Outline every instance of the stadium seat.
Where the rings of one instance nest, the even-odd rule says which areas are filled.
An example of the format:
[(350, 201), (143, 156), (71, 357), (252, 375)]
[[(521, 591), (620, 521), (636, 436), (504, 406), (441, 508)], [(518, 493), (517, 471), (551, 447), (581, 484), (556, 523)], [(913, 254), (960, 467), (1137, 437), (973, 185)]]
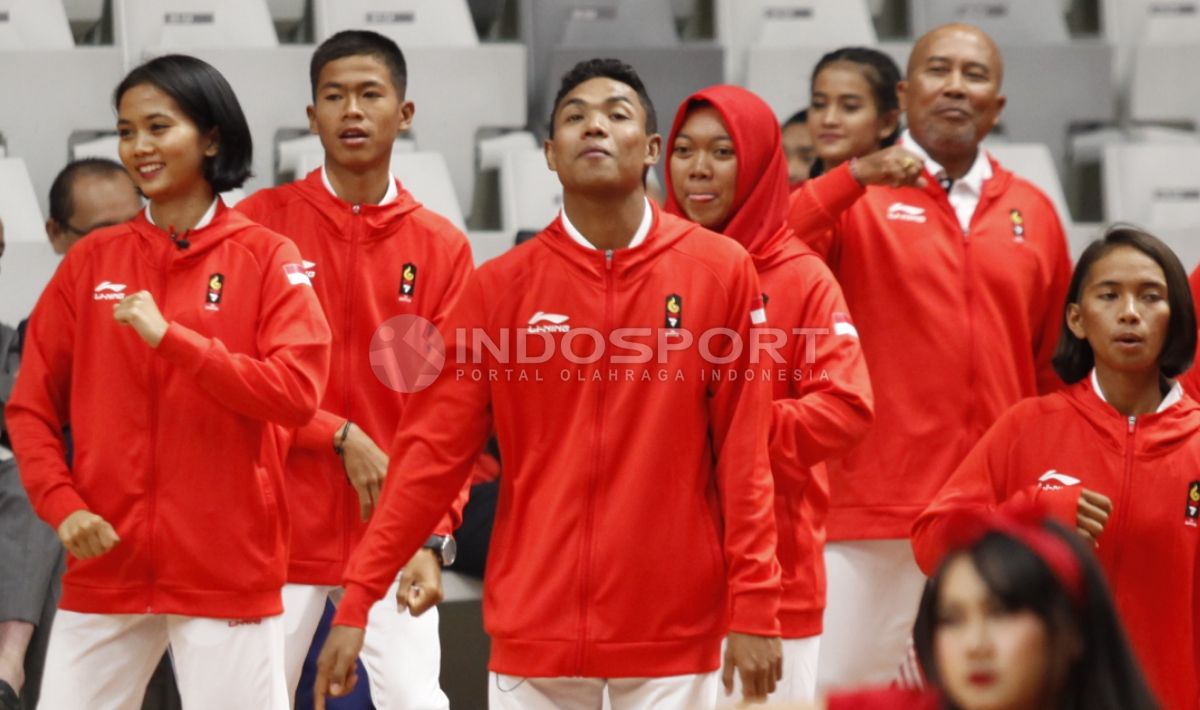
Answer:
[(965, 22), (978, 26), (986, 32), (999, 44), (1065, 44), (1069, 37), (1062, 3), (1047, 0), (911, 0), (912, 34), (916, 37), (937, 26), (952, 22)]
[[(589, 57), (611, 55), (609, 48), (660, 48), (671, 47), (679, 43), (673, 27), (670, 3), (666, 0), (525, 0), (519, 4), (520, 35), (529, 52), (528, 73), (530, 91), (528, 104), (531, 120), (536, 124), (544, 123), (544, 106), (553, 96), (561, 72), (556, 72), (552, 64), (552, 52), (563, 47), (581, 51)], [(549, 86), (550, 99), (545, 98)]]
[(1200, 125), (1200, 85), (1187, 72), (1200, 64), (1200, 0), (1189, 2), (1156, 3), (1149, 6), (1143, 18), (1138, 42), (1133, 50), (1129, 94), (1130, 115), (1133, 121), (1147, 122), (1182, 121)]
[(552, 221), (562, 205), (562, 188), (557, 176), (547, 166), (544, 154), (541, 149), (511, 150), (504, 155), (500, 170), (501, 217), (502, 231), (508, 235), (508, 243), (511, 244), (517, 233), (524, 230), (540, 231)]
[(756, 48), (796, 48), (817, 46), (835, 48), (840, 46), (857, 45), (874, 46), (877, 39), (869, 7), (865, 0), (715, 0), (716, 32), (719, 43), (726, 49), (726, 78), (732, 83), (743, 83), (747, 77), (747, 53)]
[[(671, 47), (649, 48), (625, 48), (611, 47), (603, 50), (604, 56), (615, 57), (632, 65), (642, 78), (657, 112), (659, 130), (665, 133), (669, 128), (676, 109), (685, 98), (699, 89), (723, 82), (723, 62), (724, 52), (718, 45), (689, 43)], [(544, 94), (544, 103), (531, 119), (538, 128), (547, 125), (561, 76), (578, 62), (596, 56), (597, 49), (563, 48), (552, 50), (548, 66), (550, 78)]]
[(2, 158), (0, 162), (0, 219), (4, 224), (5, 249), (0, 272), (0, 322), (14, 325), (28, 316), (41, 292), (57, 265), (58, 259), (47, 239), (43, 218), (25, 162), (19, 158)]
[(32, 49), (31, 50), (67, 49), (75, 47), (66, 12), (61, 0), (0, 0), (0, 51)]
[(272, 19), (265, 0), (113, 0), (114, 38), (123, 49), (127, 66), (132, 66), (153, 55), (171, 51), (188, 51), (199, 48), (259, 48), (274, 47), (278, 44)]
[[(0, 134), (4, 134), (9, 155), (25, 159), (41, 208), (45, 211), (48, 192), (52, 179), (66, 162), (68, 139), (76, 131), (112, 131), (116, 125), (111, 101), (112, 91), (123, 75), (120, 51), (112, 47), (79, 47), (68, 50), (31, 50), (5, 53), (0, 63), (0, 87), (20, 87), (28, 96), (28, 106), (19, 110), (10, 102), (0, 102)], [(53, 77), (64, 79), (30, 81), (36, 77)]]
[(1107, 222), (1130, 222), (1152, 229), (1158, 227), (1194, 227), (1200, 232), (1200, 139), (1192, 143), (1144, 144), (1113, 144), (1105, 147), (1103, 162), (1103, 186)]
[(1053, 157), (1046, 145), (1034, 143), (1008, 143), (988, 140), (984, 144), (985, 149), (1006, 168), (1037, 186), (1049, 197), (1064, 225), (1069, 225), (1073, 220)]
[(318, 42), (341, 30), (350, 29), (368, 29), (392, 38), (406, 51), (411, 47), (472, 47), (478, 44), (478, 38), (467, 0), (313, 0), (315, 34)]

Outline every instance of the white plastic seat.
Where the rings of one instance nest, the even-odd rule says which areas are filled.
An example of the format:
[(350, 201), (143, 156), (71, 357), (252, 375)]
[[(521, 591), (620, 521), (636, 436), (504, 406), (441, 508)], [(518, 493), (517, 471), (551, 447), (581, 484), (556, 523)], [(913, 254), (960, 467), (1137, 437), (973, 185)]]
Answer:
[(69, 49), (75, 47), (66, 11), (61, 0), (0, 0), (0, 50), (47, 49)]
[(511, 242), (519, 231), (540, 231), (552, 221), (562, 205), (562, 187), (557, 175), (547, 167), (543, 151), (539, 149), (512, 150), (505, 154), (500, 169), (501, 223)]
[(1131, 222), (1147, 228), (1193, 226), (1200, 228), (1200, 140), (1191, 143), (1149, 144), (1117, 144), (1107, 146), (1104, 151), (1103, 184), (1107, 221), (1112, 222)]
[(1067, 43), (1069, 36), (1062, 4), (1046, 0), (912, 0), (911, 9), (913, 37), (918, 37), (930, 29), (950, 22), (964, 22), (978, 26), (1000, 44)]
[(451, 47), (472, 47), (479, 43), (467, 0), (313, 0), (314, 25), (318, 43), (339, 31), (350, 29), (368, 29), (390, 37), (405, 50), (414, 46)]
[[(726, 49), (726, 78), (733, 83), (740, 83), (746, 80), (747, 53), (754, 47), (808, 47), (873, 46), (878, 42), (867, 0), (713, 0), (716, 4), (716, 32), (719, 43)], [(810, 65), (799, 70), (804, 74), (811, 70)]]
[(272, 19), (265, 0), (113, 0), (114, 33), (117, 44), (123, 47), (126, 63), (133, 66), (152, 55), (168, 51), (186, 51), (198, 48), (257, 48), (276, 47), (278, 43)]
[(991, 154), (1008, 170), (1032, 183), (1046, 194), (1054, 205), (1061, 222), (1068, 226), (1072, 221), (1072, 216), (1068, 207), (1061, 181), (1051, 152), (1044, 144), (1034, 143), (1012, 143), (993, 141), (986, 141), (983, 147)]

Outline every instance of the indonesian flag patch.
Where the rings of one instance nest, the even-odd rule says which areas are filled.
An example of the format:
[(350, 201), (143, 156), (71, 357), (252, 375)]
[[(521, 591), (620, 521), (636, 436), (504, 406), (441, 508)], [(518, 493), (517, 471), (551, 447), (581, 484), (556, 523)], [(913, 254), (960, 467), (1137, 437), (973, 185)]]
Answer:
[(765, 308), (765, 302), (763, 297), (760, 295), (755, 297), (752, 303), (750, 313), (750, 320), (753, 325), (761, 325), (766, 323), (767, 319)]
[(288, 263), (283, 265), (283, 270), (290, 284), (295, 285), (307, 285), (311, 287), (311, 282), (303, 266), (297, 263)]
[(842, 312), (834, 312), (832, 316), (833, 324), (833, 331), (835, 335), (846, 335), (858, 338), (858, 332), (851, 319), (848, 313)]

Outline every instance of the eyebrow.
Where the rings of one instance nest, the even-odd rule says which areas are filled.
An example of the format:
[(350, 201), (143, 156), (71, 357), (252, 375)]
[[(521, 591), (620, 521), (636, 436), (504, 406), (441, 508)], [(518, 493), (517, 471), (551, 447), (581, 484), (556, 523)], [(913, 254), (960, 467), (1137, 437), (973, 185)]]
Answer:
[[(1168, 286), (1165, 282), (1153, 280), (1144, 280), (1136, 284), (1138, 288), (1152, 287), (1165, 288)], [(1123, 286), (1125, 282), (1110, 279), (1093, 284), (1092, 288), (1103, 287), (1108, 287)]]
[[(611, 104), (619, 102), (623, 102), (627, 104), (632, 108), (634, 104), (630, 98), (622, 95), (613, 95), (601, 102), (601, 104)], [(572, 105), (586, 106), (589, 104), (582, 99), (578, 97), (564, 100), (559, 110)]]
[[(384, 82), (374, 79), (370, 79), (348, 85), (351, 86), (362, 87), (381, 87), (385, 86)], [(329, 81), (322, 84), (318, 87), (318, 91), (331, 88), (341, 89), (345, 88), (347, 84), (340, 82)]]
[[(169, 120), (173, 120), (171, 116), (160, 112), (156, 112), (143, 117), (144, 120), (151, 120), (156, 118), (160, 118)], [(118, 124), (123, 123), (132, 123), (134, 119), (122, 118), (118, 118)]]
[[(726, 134), (722, 134), (716, 136), (711, 139), (715, 141), (723, 140), (727, 140), (732, 142), (732, 137)], [(681, 132), (675, 135), (677, 140), (681, 138), (689, 140), (694, 140), (692, 137), (685, 133)]]

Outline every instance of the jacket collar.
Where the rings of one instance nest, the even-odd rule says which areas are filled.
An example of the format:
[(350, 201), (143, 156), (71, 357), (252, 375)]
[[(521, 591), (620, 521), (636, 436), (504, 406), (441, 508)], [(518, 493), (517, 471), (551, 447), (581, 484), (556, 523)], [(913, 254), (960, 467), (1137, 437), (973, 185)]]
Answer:
[[(648, 234), (653, 223), (654, 213), (648, 198), (644, 198), (644, 211), (642, 219), (630, 242), (626, 248), (633, 248), (639, 246), (645, 239)], [(571, 223), (563, 207), (560, 211), (560, 217), (563, 229), (576, 243), (585, 248), (598, 249)]]

